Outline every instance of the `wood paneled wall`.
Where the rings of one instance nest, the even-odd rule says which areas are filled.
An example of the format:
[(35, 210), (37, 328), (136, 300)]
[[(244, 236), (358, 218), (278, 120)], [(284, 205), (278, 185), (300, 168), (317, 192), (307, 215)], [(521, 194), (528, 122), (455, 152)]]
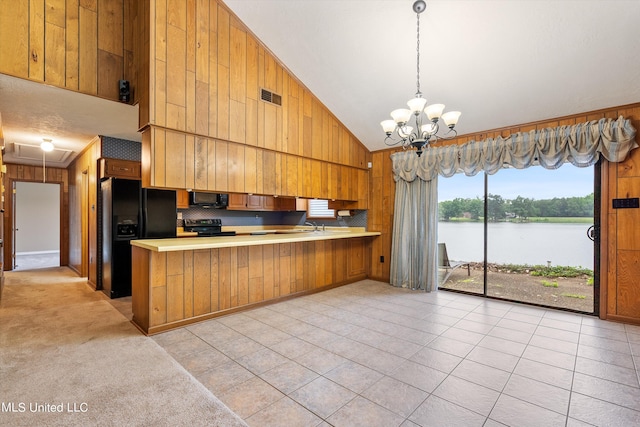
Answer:
[(138, 75), (135, 59), (142, 42), (140, 32), (135, 29), (139, 23), (138, 12), (142, 3), (134, 0), (2, 0), (0, 6), (0, 72), (6, 74), (109, 99), (118, 100), (118, 79), (129, 79), (134, 96)]
[[(43, 182), (43, 168), (40, 166), (18, 165), (14, 164), (6, 164), (8, 172), (4, 175), (5, 195), (4, 211), (3, 215), (4, 223), (4, 266), (5, 270), (13, 270), (13, 264), (12, 256), (14, 244), (12, 229), (14, 222), (13, 214), (14, 210), (13, 204), (14, 202), (13, 194), (14, 182), (18, 181), (31, 182)], [(51, 183), (60, 184), (60, 265), (69, 265), (69, 190), (68, 173), (66, 169), (54, 168), (46, 167), (46, 182)]]
[[(603, 230), (601, 244), (602, 274), (600, 310), (602, 318), (640, 324), (640, 286), (638, 286), (640, 273), (640, 209), (612, 209), (612, 199), (640, 197), (640, 149), (634, 149), (624, 163), (607, 163), (603, 169), (602, 226)], [(631, 120), (634, 127), (640, 132), (640, 104), (619, 108), (617, 113)], [(640, 141), (640, 136), (636, 135), (636, 141)]]
[[(640, 209), (611, 209), (612, 198), (640, 197), (640, 149), (635, 149), (625, 162), (617, 164), (604, 161), (602, 171), (601, 279), (600, 317), (636, 323), (640, 323), (640, 289), (637, 284), (640, 273), (640, 228), (636, 226), (640, 221)], [(393, 221), (395, 190), (390, 155), (400, 149), (372, 152), (373, 164), (371, 175), (368, 227), (369, 231), (379, 231), (383, 234), (373, 243), (370, 276), (387, 282), (390, 278), (389, 263), (391, 252), (391, 240)], [(482, 140), (499, 136), (505, 137), (513, 133), (566, 125), (570, 125), (603, 118), (617, 118), (621, 115), (630, 120), (634, 127), (640, 131), (640, 104), (633, 104), (519, 125), (461, 136), (441, 144), (462, 144), (472, 140)], [(379, 261), (382, 255), (385, 262)]]
[(395, 186), (390, 155), (397, 150), (385, 150), (372, 153), (372, 168), (370, 172), (370, 188), (369, 207), (367, 219), (367, 231), (378, 231), (383, 234), (372, 242), (372, 258), (370, 263), (371, 269), (369, 275), (372, 279), (388, 282), (390, 277), (391, 247), (395, 197)]
[(100, 156), (101, 148), (100, 138), (96, 137), (83, 152), (78, 155), (70, 165), (68, 169), (69, 173), (69, 244), (71, 249), (69, 255), (69, 265), (83, 277), (87, 277), (90, 284), (95, 288), (97, 284), (97, 188), (98, 178), (97, 161)]
[[(153, 129), (143, 141), (147, 146), (143, 162), (143, 180), (147, 186), (190, 188), (214, 191), (228, 191), (329, 198), (334, 194), (347, 200), (358, 200), (349, 191), (357, 192), (358, 181), (346, 178), (359, 173), (341, 166), (366, 171), (370, 153), (329, 111), (317, 98), (294, 77), (220, 1), (202, 0), (187, 2), (172, 0), (158, 0), (150, 6), (150, 87), (149, 106), (141, 105), (141, 110), (148, 111), (148, 123)], [(265, 89), (281, 96), (282, 106), (261, 101), (260, 89)], [(326, 174), (326, 179), (320, 179), (317, 189), (310, 181), (308, 192), (297, 181), (305, 179), (305, 165), (315, 180)], [(356, 189), (338, 189), (339, 183)], [(262, 170), (262, 164), (275, 166)], [(226, 178), (216, 175), (228, 173), (221, 168), (229, 171)], [(269, 182), (275, 171), (275, 183)], [(278, 183), (278, 175), (287, 176)]]
[(353, 238), (332, 240), (172, 252), (153, 252), (133, 246), (133, 263), (140, 267), (134, 271), (133, 283), (135, 296), (133, 302), (134, 320), (145, 332), (153, 333), (238, 308), (299, 293), (350, 282), (365, 278), (367, 269), (367, 238)]

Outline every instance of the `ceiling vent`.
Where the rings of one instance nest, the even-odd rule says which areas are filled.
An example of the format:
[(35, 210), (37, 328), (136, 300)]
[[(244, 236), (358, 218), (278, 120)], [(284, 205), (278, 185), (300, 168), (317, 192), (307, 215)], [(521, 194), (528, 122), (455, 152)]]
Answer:
[[(25, 144), (14, 142), (13, 145), (14, 158), (27, 161), (42, 161), (43, 156), (43, 152), (39, 145), (35, 145)], [(73, 152), (72, 150), (61, 149), (59, 148), (54, 148), (54, 150), (45, 153), (45, 158), (47, 162), (60, 163), (64, 163)]]
[(280, 106), (282, 105), (282, 99), (281, 95), (276, 94), (265, 89), (261, 89), (261, 100)]

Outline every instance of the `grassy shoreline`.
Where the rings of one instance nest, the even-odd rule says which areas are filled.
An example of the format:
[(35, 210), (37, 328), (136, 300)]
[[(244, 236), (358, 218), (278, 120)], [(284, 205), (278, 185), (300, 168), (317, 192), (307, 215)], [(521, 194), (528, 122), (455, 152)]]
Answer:
[[(509, 219), (498, 222), (525, 223), (569, 223), (594, 224), (594, 218), (590, 217), (532, 217), (525, 220), (513, 219)], [(478, 220), (475, 220), (467, 218), (451, 218), (448, 220), (440, 220), (440, 222), (472, 222), (483, 223), (483, 218), (479, 218)]]
[[(593, 270), (580, 266), (562, 266), (560, 265), (554, 266), (520, 264), (506, 264), (488, 263), (488, 271), (506, 273), (525, 274), (533, 276), (558, 278), (556, 277), (579, 277), (584, 276), (593, 277)], [(483, 269), (483, 263), (479, 262), (472, 262), (471, 264), (473, 269)]]

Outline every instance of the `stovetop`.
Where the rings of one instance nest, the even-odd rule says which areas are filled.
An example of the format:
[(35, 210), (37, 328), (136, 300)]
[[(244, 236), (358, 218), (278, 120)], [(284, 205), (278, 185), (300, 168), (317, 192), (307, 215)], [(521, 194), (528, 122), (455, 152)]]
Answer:
[(188, 232), (197, 232), (199, 237), (231, 236), (237, 235), (235, 231), (221, 231), (221, 219), (217, 218), (213, 219), (185, 219), (183, 229)]
[(184, 227), (188, 227), (209, 226), (221, 226), (222, 224), (221, 219), (217, 218), (213, 218), (215, 219), (184, 219)]

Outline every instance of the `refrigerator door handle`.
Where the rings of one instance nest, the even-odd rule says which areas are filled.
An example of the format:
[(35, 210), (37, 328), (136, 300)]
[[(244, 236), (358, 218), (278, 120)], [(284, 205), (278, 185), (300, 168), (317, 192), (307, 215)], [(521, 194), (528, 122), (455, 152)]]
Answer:
[(144, 207), (141, 206), (139, 210), (138, 219), (138, 225), (139, 223), (138, 232), (138, 238), (143, 238), (146, 234), (146, 221), (147, 217), (146, 206)]

